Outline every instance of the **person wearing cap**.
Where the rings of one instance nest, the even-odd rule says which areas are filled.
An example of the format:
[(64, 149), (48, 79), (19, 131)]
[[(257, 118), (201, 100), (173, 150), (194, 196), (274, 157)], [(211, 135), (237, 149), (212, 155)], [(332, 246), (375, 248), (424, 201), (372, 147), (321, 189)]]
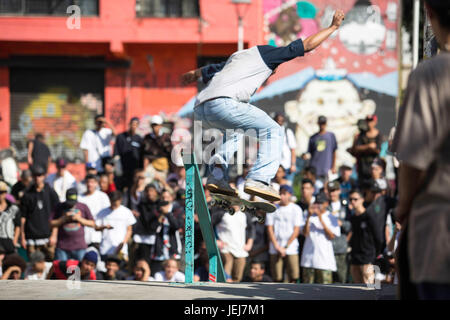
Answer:
[(51, 213), (60, 201), (58, 196), (54, 189), (45, 182), (45, 170), (41, 167), (37, 165), (32, 165), (31, 169), (33, 176), (33, 185), (27, 190), (22, 198), (19, 206), (21, 213), (21, 246), (27, 250), (28, 255), (37, 250), (42, 251), (46, 256), (46, 261), (52, 261), (54, 256), (55, 247), (57, 239), (56, 230), (51, 230), (49, 222)]
[[(95, 118), (95, 129), (93, 130), (89, 129), (84, 132), (80, 143), (80, 147), (83, 151), (85, 163), (93, 163), (98, 173), (103, 171), (101, 159), (104, 157), (111, 155), (111, 149), (110, 144), (112, 140), (115, 135), (115, 130), (113, 125), (102, 115), (97, 115)], [(109, 128), (105, 128), (106, 124)]]
[[(275, 72), (279, 65), (301, 56), (317, 47), (337, 30), (344, 19), (344, 14), (342, 10), (336, 10), (332, 19), (331, 25), (304, 39), (298, 39), (283, 47), (276, 47), (269, 45), (257, 45), (250, 48), (233, 53), (225, 62), (210, 65), (190, 71), (182, 75), (182, 84), (186, 85), (196, 81), (201, 78), (207, 86), (197, 94), (194, 109), (194, 120), (201, 122), (204, 127), (216, 128), (222, 132), (226, 142), (218, 148), (216, 154), (209, 159), (209, 174), (206, 186), (211, 191), (237, 196), (238, 192), (229, 185), (228, 169), (230, 163), (239, 147), (239, 142), (244, 135), (257, 136), (259, 144), (256, 161), (246, 178), (244, 192), (272, 201), (280, 200), (279, 192), (269, 185), (281, 162), (284, 133), (281, 127), (265, 112), (249, 103), (251, 97), (266, 80)], [(232, 134), (225, 134), (231, 130)]]
[(439, 0), (424, 0), (426, 11), (441, 52), (433, 57), (422, 61), (410, 75), (402, 106), (399, 109), (398, 122), (392, 148), (400, 162), (399, 175), (399, 201), (396, 213), (402, 227), (402, 234), (399, 244), (399, 261), (401, 298), (437, 299), (450, 300), (450, 251), (448, 246), (450, 235), (449, 221), (450, 217), (450, 154), (450, 31), (450, 2)]
[(341, 235), (336, 237), (332, 240), (334, 256), (336, 261), (337, 271), (333, 273), (334, 282), (343, 283), (347, 283), (347, 273), (348, 269), (347, 256), (348, 244), (347, 237), (351, 230), (350, 215), (348, 208), (348, 201), (340, 198), (341, 191), (339, 182), (335, 181), (329, 181), (326, 186), (326, 190), (329, 196), (330, 204), (328, 209), (334, 217), (336, 217), (341, 231)]
[(65, 201), (65, 195), (67, 190), (71, 188), (75, 188), (77, 184), (75, 177), (66, 169), (67, 163), (64, 158), (60, 157), (61, 158), (57, 158), (55, 164), (57, 169), (56, 173), (49, 174), (46, 179), (46, 183), (48, 183), (55, 191), (58, 195), (60, 201), (63, 202)]
[[(84, 255), (81, 260), (74, 260), (72, 259), (64, 261), (57, 260), (53, 261), (52, 265), (47, 276), (47, 279), (52, 280), (66, 280), (70, 277), (72, 279), (76, 281), (85, 280), (97, 280), (96, 269), (97, 263), (99, 259), (98, 254), (94, 251), (87, 251)], [(75, 269), (78, 268), (78, 271)], [(79, 279), (77, 278), (79, 275)]]
[(84, 227), (89, 227), (99, 231), (110, 228), (112, 228), (108, 225), (97, 226), (93, 218), (89, 209), (85, 204), (78, 202), (77, 190), (74, 187), (66, 191), (66, 201), (58, 205), (55, 209), (50, 218), (50, 226), (57, 229), (57, 242), (55, 256), (55, 260), (65, 261), (70, 259), (81, 260), (85, 253), (87, 248), (85, 237)]
[(352, 147), (347, 151), (356, 158), (357, 171), (358, 175), (358, 182), (360, 187), (369, 180), (371, 179), (371, 166), (375, 158), (379, 156), (381, 150), (381, 146), (383, 142), (383, 136), (376, 127), (377, 121), (377, 115), (369, 115), (365, 118), (367, 125), (367, 131), (362, 131), (355, 136)]
[(44, 137), (41, 133), (37, 133), (34, 140), (29, 141), (27, 147), (28, 155), (27, 153), (28, 166), (36, 165), (41, 166), (44, 170), (46, 175), (49, 166), (51, 162), (51, 153), (49, 147), (45, 143)]
[(21, 172), (20, 180), (15, 184), (12, 186), (11, 190), (11, 194), (15, 199), (17, 204), (19, 203), (21, 198), (22, 198), (24, 193), (31, 185), (33, 181), (33, 177), (31, 171), (32, 170), (26, 169)]
[(7, 254), (15, 252), (15, 248), (19, 245), (19, 240), (21, 221), (21, 215), (18, 206), (17, 206), (6, 199), (6, 197), (8, 190), (7, 184), (3, 181), (0, 181), (0, 242), (4, 249)]
[[(143, 167), (147, 173), (146, 174), (152, 177), (158, 176), (164, 180), (166, 180), (169, 170), (174, 171), (175, 166), (171, 160), (171, 155), (173, 147), (171, 140), (171, 134), (163, 130), (163, 124), (164, 122), (161, 116), (156, 115), (151, 118), (151, 125), (152, 131), (144, 136), (142, 149), (143, 163)], [(147, 181), (148, 184), (153, 181)]]
[(338, 220), (328, 209), (329, 203), (329, 199), (323, 191), (316, 195), (314, 204), (308, 209), (306, 221), (302, 230), (305, 237), (305, 242), (302, 253), (301, 264), (303, 271), (302, 277), (303, 283), (308, 283), (331, 284), (333, 281), (332, 273), (337, 271), (336, 261), (334, 256), (332, 240), (341, 235)]
[(137, 132), (140, 122), (138, 117), (134, 117), (130, 119), (128, 130), (119, 134), (116, 138), (116, 141), (114, 147), (114, 156), (119, 156), (122, 169), (122, 174), (120, 188), (122, 190), (126, 187), (131, 187), (135, 170), (143, 167), (142, 158), (143, 139)]
[(331, 132), (327, 131), (327, 118), (321, 114), (318, 119), (319, 132), (318, 132), (310, 137), (308, 145), (308, 152), (310, 160), (310, 166), (313, 166), (316, 170), (317, 178), (323, 181), (327, 180), (328, 176), (330, 172), (334, 174), (337, 172), (336, 167), (336, 151), (338, 147), (336, 136)]
[(299, 245), (298, 238), (300, 231), (304, 224), (302, 209), (292, 201), (293, 190), (291, 186), (283, 184), (280, 188), (280, 201), (275, 212), (266, 214), (266, 220), (267, 232), (270, 243), (269, 244), (270, 267), (272, 278), (275, 282), (283, 282), (283, 267), (286, 268), (288, 279), (284, 279), (290, 282), (294, 283), (300, 278), (299, 269), (299, 255), (298, 257)]
[(45, 255), (39, 251), (35, 251), (30, 255), (29, 260), (29, 265), (25, 272), (24, 279), (27, 280), (45, 280), (52, 266), (52, 262), (45, 262)]

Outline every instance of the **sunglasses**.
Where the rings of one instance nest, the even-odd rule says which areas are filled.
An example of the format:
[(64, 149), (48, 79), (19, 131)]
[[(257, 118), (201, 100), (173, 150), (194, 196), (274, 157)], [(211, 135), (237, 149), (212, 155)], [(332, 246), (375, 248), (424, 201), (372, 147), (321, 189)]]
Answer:
[(3, 190), (1, 192), (0, 190), (0, 194), (7, 193), (7, 191)]
[(361, 199), (362, 198), (349, 198), (349, 201), (357, 201)]

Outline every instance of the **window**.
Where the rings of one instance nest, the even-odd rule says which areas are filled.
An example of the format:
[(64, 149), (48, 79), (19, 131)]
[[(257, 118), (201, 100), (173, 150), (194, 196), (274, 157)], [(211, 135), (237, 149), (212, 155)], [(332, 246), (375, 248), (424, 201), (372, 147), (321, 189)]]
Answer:
[(99, 0), (0, 0), (0, 15), (17, 15), (34, 16), (38, 15), (55, 16), (67, 16), (67, 8), (72, 5), (78, 5), (81, 9), (82, 16), (99, 16)]
[(199, 0), (136, 0), (136, 16), (139, 17), (199, 17)]

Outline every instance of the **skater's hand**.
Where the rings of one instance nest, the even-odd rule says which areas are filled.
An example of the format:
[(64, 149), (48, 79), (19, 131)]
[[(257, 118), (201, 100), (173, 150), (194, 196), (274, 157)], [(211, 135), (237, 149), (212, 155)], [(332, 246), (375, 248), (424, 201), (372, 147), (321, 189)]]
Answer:
[(339, 28), (342, 23), (342, 22), (345, 18), (344, 12), (341, 10), (336, 10), (334, 14), (333, 19), (331, 25), (332, 27)]

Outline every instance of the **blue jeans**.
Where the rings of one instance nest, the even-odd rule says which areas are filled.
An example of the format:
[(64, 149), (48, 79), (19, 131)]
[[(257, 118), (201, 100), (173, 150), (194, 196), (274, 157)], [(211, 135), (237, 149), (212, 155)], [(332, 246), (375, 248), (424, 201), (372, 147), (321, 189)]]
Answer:
[(265, 112), (249, 103), (239, 102), (230, 98), (217, 98), (205, 102), (194, 108), (194, 121), (202, 121), (202, 127), (207, 128), (215, 128), (221, 131), (224, 137), (224, 143), (216, 150), (216, 154), (209, 160), (210, 172), (212, 172), (212, 166), (216, 163), (222, 165), (226, 173), (228, 169), (228, 165), (238, 148), (240, 140), (244, 138), (244, 135), (253, 135), (258, 138), (259, 147), (258, 148), (257, 159), (247, 175), (247, 179), (251, 179), (269, 183), (276, 173), (279, 167), (280, 163), (284, 138), (284, 130)]
[(58, 248), (56, 248), (55, 255), (55, 260), (67, 261), (67, 260), (71, 259), (81, 261), (86, 253), (86, 249), (72, 250), (65, 250)]

